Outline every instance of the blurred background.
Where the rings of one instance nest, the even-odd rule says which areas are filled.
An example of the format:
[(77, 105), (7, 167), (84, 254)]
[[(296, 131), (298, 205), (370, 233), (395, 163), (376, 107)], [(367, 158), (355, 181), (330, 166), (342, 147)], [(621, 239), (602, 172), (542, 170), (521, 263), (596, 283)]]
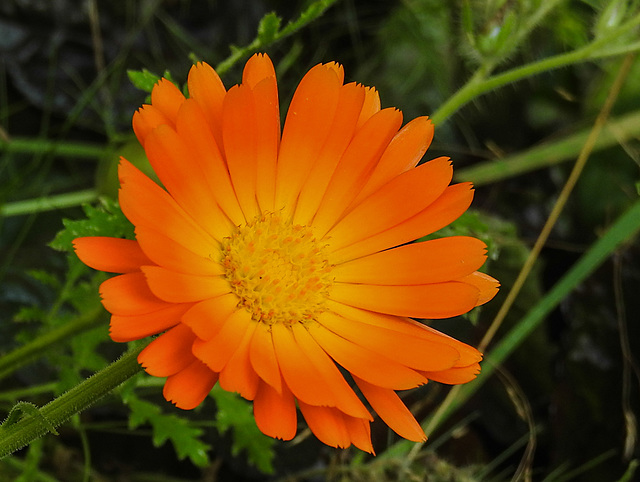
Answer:
[[(49, 246), (66, 219), (80, 222), (88, 216), (117, 224), (115, 165), (119, 156), (142, 158), (131, 129), (131, 116), (148, 95), (133, 85), (127, 71), (144, 69), (183, 84), (191, 64), (199, 59), (218, 67), (227, 87), (239, 82), (243, 63), (254, 50), (267, 51), (276, 66), (283, 113), (301, 76), (314, 64), (336, 60), (345, 66), (346, 80), (378, 87), (383, 107), (395, 106), (404, 112), (405, 123), (419, 115), (435, 115), (436, 134), (426, 157), (451, 156), (458, 180), (477, 184), (473, 210), (445, 234), (469, 232), (490, 244), (488, 272), (503, 283), (496, 300), (465, 318), (438, 321), (433, 326), (475, 346), (480, 342), (513, 284), (562, 189), (607, 96), (618, 94), (606, 127), (521, 292), (486, 351), (490, 360), (492, 347), (548, 299), (544, 297), (625, 211), (637, 203), (640, 174), (640, 117), (639, 2), (610, 0), (385, 0), (291, 1), (141, 0), (121, 3), (95, 0), (4, 0), (0, 5), (0, 335), (0, 411), (3, 417), (18, 399), (42, 405), (114, 359), (127, 348), (107, 340), (108, 319), (96, 298), (100, 276), (81, 269), (68, 255)], [(570, 289), (509, 352), (504, 363), (436, 426), (425, 446), (404, 445), (380, 423), (372, 426), (377, 457), (327, 448), (303, 431), (292, 443), (260, 439), (246, 404), (219, 392), (191, 414), (163, 402), (158, 384), (142, 376), (46, 438), (0, 462), (0, 480), (124, 481), (251, 480), (546, 480), (632, 480), (639, 455), (636, 418), (640, 411), (638, 355), (640, 346), (640, 244), (629, 227), (628, 238), (585, 279), (574, 278)], [(404, 395), (419, 420), (428, 421), (450, 389), (433, 383)], [(19, 348), (63, 328), (72, 320), (78, 328), (16, 363), (7, 361)], [(450, 103), (456, 91), (474, 83), (485, 90), (470, 91), (464, 102)], [(625, 60), (629, 69), (618, 92), (612, 85)], [(487, 79), (515, 71), (514, 82), (482, 83)], [(555, 69), (539, 67), (538, 61), (558, 58)], [(298, 22), (290, 35), (276, 35), (289, 22)], [(107, 216), (80, 207), (84, 202)], [(67, 221), (67, 229), (87, 229)], [(529, 74), (516, 69), (532, 66)]]

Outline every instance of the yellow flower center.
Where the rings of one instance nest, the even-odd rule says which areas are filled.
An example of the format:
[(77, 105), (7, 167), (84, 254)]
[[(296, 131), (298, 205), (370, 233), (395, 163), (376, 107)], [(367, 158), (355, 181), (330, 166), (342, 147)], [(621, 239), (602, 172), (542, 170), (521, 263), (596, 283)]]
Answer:
[(331, 267), (326, 254), (326, 248), (317, 241), (309, 227), (283, 222), (278, 214), (265, 214), (241, 227), (231, 236), (222, 241), (222, 263), (225, 269), (225, 274), (240, 302), (252, 315), (254, 320), (270, 324), (279, 323), (291, 324), (313, 320), (322, 312), (333, 280), (330, 274)]

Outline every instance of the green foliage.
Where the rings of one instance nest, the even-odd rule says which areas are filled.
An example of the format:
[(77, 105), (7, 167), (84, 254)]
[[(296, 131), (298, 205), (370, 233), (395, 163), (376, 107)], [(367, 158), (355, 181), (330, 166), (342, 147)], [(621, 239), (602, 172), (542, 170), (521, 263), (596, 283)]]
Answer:
[(281, 18), (272, 12), (265, 15), (260, 21), (256, 38), (249, 44), (243, 47), (230, 45), (231, 55), (224, 60), (215, 67), (218, 74), (222, 74), (229, 70), (233, 65), (241, 59), (247, 57), (258, 50), (265, 49), (274, 42), (279, 41), (298, 31), (323, 14), (333, 4), (338, 0), (316, 0), (309, 5), (300, 15), (297, 19), (289, 22), (285, 27), (281, 29)]
[(487, 250), (488, 258), (493, 260), (497, 259), (499, 255), (500, 245), (505, 243), (506, 238), (516, 238), (514, 227), (510, 223), (501, 222), (493, 217), (479, 211), (473, 210), (468, 210), (459, 217), (459, 218), (449, 225), (434, 233), (419, 239), (418, 241), (423, 241), (445, 237), (454, 236), (469, 236), (478, 238), (487, 244)]
[(209, 465), (209, 459), (207, 453), (210, 447), (201, 440), (204, 431), (196, 427), (187, 419), (171, 414), (163, 413), (158, 405), (138, 398), (132, 391), (123, 392), (123, 400), (130, 409), (129, 422), (129, 428), (134, 429), (146, 424), (150, 425), (153, 432), (152, 439), (154, 446), (159, 447), (169, 440), (172, 444), (180, 461), (188, 457), (196, 466), (203, 467)]
[(134, 233), (133, 226), (122, 213), (116, 201), (106, 198), (102, 198), (100, 206), (84, 205), (83, 209), (87, 218), (78, 220), (71, 220), (67, 219), (63, 220), (64, 229), (57, 234), (55, 238), (49, 245), (53, 248), (62, 251), (73, 252), (73, 239), (85, 236), (100, 236), (123, 237), (130, 239), (134, 239)]
[(140, 70), (128, 70), (127, 73), (129, 79), (134, 86), (138, 89), (150, 94), (154, 86), (161, 78), (159, 75), (153, 73), (146, 69)]
[(132, 84), (138, 89), (149, 94), (150, 94), (153, 89), (153, 86), (160, 80), (160, 76), (151, 72), (146, 69), (140, 70), (127, 70), (127, 74)]
[(212, 392), (218, 408), (215, 425), (222, 434), (233, 428), (232, 454), (238, 456), (244, 449), (250, 463), (264, 473), (274, 473), (273, 462), (274, 455), (273, 446), (275, 441), (261, 432), (258, 428), (254, 419), (251, 404), (234, 393), (230, 393), (216, 387)]
[(258, 41), (264, 45), (267, 45), (271, 43), (275, 40), (278, 33), (280, 29), (282, 19), (278, 15), (272, 12), (263, 17), (260, 22), (258, 28)]

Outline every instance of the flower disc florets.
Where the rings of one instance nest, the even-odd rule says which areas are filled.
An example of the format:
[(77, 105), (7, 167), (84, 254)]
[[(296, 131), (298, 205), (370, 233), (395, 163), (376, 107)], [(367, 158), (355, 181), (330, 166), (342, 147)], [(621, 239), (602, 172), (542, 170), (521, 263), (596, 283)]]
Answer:
[(238, 228), (235, 233), (223, 240), (222, 253), (222, 263), (225, 269), (225, 275), (245, 308), (251, 313), (254, 320), (270, 324), (279, 323), (289, 324), (313, 320), (322, 312), (332, 284), (331, 267), (326, 255), (324, 246), (318, 243), (309, 227), (283, 222), (278, 214), (265, 214)]

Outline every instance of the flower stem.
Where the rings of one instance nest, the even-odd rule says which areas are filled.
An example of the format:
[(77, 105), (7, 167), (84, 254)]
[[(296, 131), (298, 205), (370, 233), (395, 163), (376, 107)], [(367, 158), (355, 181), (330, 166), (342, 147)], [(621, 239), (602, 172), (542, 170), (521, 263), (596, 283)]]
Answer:
[[(545, 142), (528, 150), (504, 157), (485, 161), (466, 168), (458, 169), (454, 175), (454, 181), (459, 182), (471, 181), (477, 187), (510, 178), (576, 158), (588, 138), (590, 129), (584, 129), (557, 141)], [(602, 130), (594, 146), (594, 151), (605, 149), (615, 145), (622, 144), (640, 136), (640, 109), (607, 121), (606, 128)]]
[(97, 159), (101, 158), (105, 155), (106, 147), (103, 145), (86, 143), (80, 142), (54, 141), (36, 138), (13, 138), (10, 140), (0, 138), (0, 150), (9, 153), (47, 154), (54, 153), (58, 156), (66, 158), (93, 158)]
[(98, 192), (94, 189), (88, 189), (74, 192), (19, 201), (8, 203), (0, 207), (0, 216), (5, 217), (29, 214), (51, 210), (71, 207), (95, 201), (98, 197)]
[[(24, 410), (20, 404), (16, 405), (5, 422), (0, 428), (0, 459), (16, 451), (49, 432), (55, 433), (55, 428), (67, 421), (73, 415), (87, 408), (96, 401), (136, 374), (142, 369), (137, 360), (138, 355), (144, 347), (139, 347), (126, 353), (119, 359), (104, 369), (41, 408)], [(23, 414), (21, 418), (14, 422), (12, 418), (12, 413), (17, 410), (21, 410)]]
[(600, 58), (605, 58), (640, 51), (640, 43), (636, 42), (623, 47), (617, 46), (612, 42), (616, 37), (626, 32), (640, 23), (640, 16), (636, 16), (612, 33), (606, 36), (593, 41), (582, 48), (553, 56), (488, 77), (484, 75), (478, 75), (479, 71), (462, 87), (441, 106), (431, 117), (432, 122), (437, 125), (442, 123), (463, 106), (483, 94), (503, 86), (543, 72), (556, 69), (580, 62)]
[(26, 344), (0, 357), (0, 379), (11, 373), (21, 366), (42, 355), (44, 350), (60, 341), (68, 340), (72, 335), (85, 330), (94, 325), (99, 316), (104, 310), (100, 304), (94, 309), (82, 314), (58, 328), (54, 329)]

